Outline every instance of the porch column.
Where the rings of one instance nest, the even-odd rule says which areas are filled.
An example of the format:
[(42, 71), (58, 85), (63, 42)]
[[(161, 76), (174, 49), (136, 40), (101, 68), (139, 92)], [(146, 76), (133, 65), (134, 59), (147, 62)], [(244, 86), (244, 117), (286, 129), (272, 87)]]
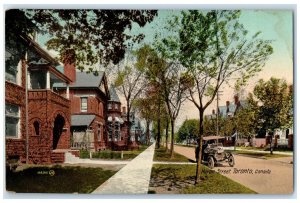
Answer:
[(69, 84), (67, 84), (66, 93), (66, 98), (69, 99)]
[[(30, 89), (32, 88), (31, 83), (31, 78), (30, 71), (27, 71), (27, 88)], [(27, 67), (26, 66), (26, 68), (27, 68)]]
[(49, 70), (47, 70), (46, 75), (46, 89), (50, 89), (50, 74)]

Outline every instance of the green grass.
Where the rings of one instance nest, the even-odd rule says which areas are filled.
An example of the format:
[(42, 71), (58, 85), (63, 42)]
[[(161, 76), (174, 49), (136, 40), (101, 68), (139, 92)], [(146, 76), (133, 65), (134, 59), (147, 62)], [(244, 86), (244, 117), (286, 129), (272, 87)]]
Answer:
[(239, 150), (237, 151), (232, 152), (235, 154), (245, 155), (258, 158), (262, 158), (269, 159), (276, 158), (287, 157), (291, 157), (290, 155), (276, 154), (272, 154), (272, 155), (269, 153), (263, 153), (248, 151)]
[[(196, 169), (196, 165), (168, 165), (158, 164), (153, 166), (151, 175), (151, 179), (153, 178), (157, 179), (157, 178), (161, 181), (159, 185), (163, 185), (164, 183), (176, 185), (179, 185), (189, 180), (189, 184), (185, 185), (180, 189), (179, 193), (184, 194), (255, 194), (255, 192), (248, 188), (226, 177), (221, 175), (210, 169), (205, 166), (202, 166), (201, 181), (197, 186), (193, 185)], [(154, 191), (149, 191), (149, 193), (157, 193)]]
[[(265, 151), (270, 151), (270, 150), (269, 146), (263, 147), (249, 147), (251, 146), (246, 147), (240, 146), (241, 147), (236, 147), (237, 149), (246, 150), (250, 150)], [(274, 148), (273, 151), (284, 152), (293, 152), (293, 149), (284, 148), (276, 147), (278, 148)]]
[(123, 151), (123, 159), (122, 158), (121, 153), (122, 155), (122, 151), (116, 151), (106, 150), (92, 153), (92, 158), (105, 159), (113, 159), (120, 160), (120, 159), (125, 160), (132, 159), (139, 155), (142, 152), (146, 149), (147, 149), (148, 146), (141, 145), (138, 150), (127, 151)]
[(169, 151), (167, 152), (165, 147), (160, 147), (159, 149), (155, 149), (153, 161), (162, 161), (179, 162), (189, 162), (190, 160), (184, 156), (179, 154), (175, 152), (174, 151), (174, 155), (172, 159), (170, 159), (170, 153)]
[[(98, 187), (109, 178), (116, 173), (116, 171), (108, 170), (104, 170), (100, 168), (69, 167), (68, 166), (64, 167), (59, 166), (49, 167), (34, 167), (28, 168), (18, 172), (12, 172), (7, 169), (6, 178), (6, 189), (9, 191), (14, 191), (20, 193), (83, 193), (90, 193)], [(55, 173), (53, 176), (49, 175), (49, 171), (53, 170)]]

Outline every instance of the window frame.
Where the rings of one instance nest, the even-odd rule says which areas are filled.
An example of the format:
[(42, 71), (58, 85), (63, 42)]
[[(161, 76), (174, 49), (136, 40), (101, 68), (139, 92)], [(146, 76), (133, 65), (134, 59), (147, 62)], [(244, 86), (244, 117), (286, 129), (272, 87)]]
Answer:
[[(80, 97), (80, 112), (88, 112), (88, 97)], [(86, 99), (86, 109), (83, 109), (83, 100)]]
[[(8, 103), (5, 104), (5, 137), (8, 138), (12, 138), (19, 139), (20, 137), (20, 118), (21, 120), (20, 115), (20, 106), (14, 104)], [(7, 132), (7, 127), (6, 125), (8, 124), (7, 120), (9, 120), (6, 118), (14, 119), (18, 120), (17, 121), (15, 125), (16, 130), (15, 128), (16, 135), (8, 135)], [(16, 115), (10, 114), (7, 113), (7, 109), (6, 109), (8, 105), (12, 105), (11, 106), (17, 107), (17, 113)]]

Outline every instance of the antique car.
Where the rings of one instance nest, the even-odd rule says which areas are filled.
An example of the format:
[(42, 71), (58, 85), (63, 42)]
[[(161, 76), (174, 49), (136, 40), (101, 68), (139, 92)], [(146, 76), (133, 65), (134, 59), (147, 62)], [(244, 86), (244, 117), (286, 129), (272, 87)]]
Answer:
[(207, 163), (208, 167), (212, 169), (215, 165), (220, 163), (223, 162), (227, 162), (232, 168), (235, 164), (235, 162), (234, 157), (231, 152), (224, 149), (223, 146), (222, 141), (224, 138), (225, 137), (217, 136), (206, 136), (208, 137), (203, 137), (202, 157), (202, 159), (203, 163)]

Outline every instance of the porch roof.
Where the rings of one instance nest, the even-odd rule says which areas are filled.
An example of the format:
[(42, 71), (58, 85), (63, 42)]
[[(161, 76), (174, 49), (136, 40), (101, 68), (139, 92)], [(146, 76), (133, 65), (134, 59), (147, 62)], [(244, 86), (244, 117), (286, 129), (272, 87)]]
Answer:
[(72, 115), (71, 118), (71, 126), (89, 126), (91, 124), (95, 117), (95, 115)]

